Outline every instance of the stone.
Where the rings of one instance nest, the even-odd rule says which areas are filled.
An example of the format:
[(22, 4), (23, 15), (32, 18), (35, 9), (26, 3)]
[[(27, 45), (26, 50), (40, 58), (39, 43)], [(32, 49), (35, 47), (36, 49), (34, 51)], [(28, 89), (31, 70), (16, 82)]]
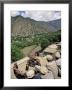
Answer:
[(34, 70), (29, 70), (26, 72), (27, 78), (33, 78), (35, 74)]
[(56, 58), (60, 58), (60, 53), (58, 52), (56, 52), (55, 55)]
[(35, 68), (30, 66), (29, 65), (29, 70), (35, 70)]
[(51, 55), (46, 55), (45, 58), (50, 61), (54, 60), (53, 59), (53, 56)]
[(53, 48), (46, 48), (46, 50), (45, 48), (43, 52), (45, 53), (54, 54), (57, 50)]
[(35, 70), (40, 71), (40, 67), (42, 66), (35, 65)]
[(50, 48), (57, 49), (59, 47), (55, 44), (52, 44), (47, 47)]
[(48, 69), (44, 66), (41, 66), (40, 69), (40, 73), (43, 74), (44, 74), (48, 73)]
[(51, 61), (53, 62), (48, 62), (48, 64), (46, 65), (48, 69), (52, 71), (53, 74), (55, 79), (57, 78), (58, 74), (58, 68), (55, 61)]

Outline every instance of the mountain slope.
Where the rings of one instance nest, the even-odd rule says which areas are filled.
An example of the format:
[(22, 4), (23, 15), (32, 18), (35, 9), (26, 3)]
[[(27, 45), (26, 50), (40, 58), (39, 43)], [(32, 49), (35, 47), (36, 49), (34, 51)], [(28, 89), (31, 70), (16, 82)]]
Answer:
[(36, 21), (32, 19), (28, 18), (25, 18), (21, 16), (17, 16), (15, 17), (11, 17), (11, 32), (12, 36), (17, 36), (18, 35), (22, 36), (26, 36), (38, 34), (44, 33), (57, 31), (57, 27), (56, 29), (53, 25), (49, 25), (51, 24), (47, 22)]
[(48, 24), (53, 26), (54, 27), (58, 30), (61, 30), (61, 19), (56, 19), (58, 20), (49, 21)]

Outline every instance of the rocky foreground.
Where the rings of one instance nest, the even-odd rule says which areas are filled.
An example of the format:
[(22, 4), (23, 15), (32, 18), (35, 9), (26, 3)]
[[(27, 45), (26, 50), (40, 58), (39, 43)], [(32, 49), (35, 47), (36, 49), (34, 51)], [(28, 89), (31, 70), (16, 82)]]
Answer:
[[(40, 53), (39, 52), (39, 56), (35, 56), (34, 59), (36, 61), (32, 61), (30, 58), (30, 57), (25, 58), (15, 63), (17, 63), (19, 67), (19, 71), (20, 70), (24, 73), (26, 74), (28, 80), (28, 78), (36, 77), (34, 76), (38, 75), (36, 76), (39, 77), (40, 75), (41, 79), (60, 79), (61, 77), (61, 43), (59, 42), (55, 43), (50, 45), (46, 48)], [(12, 79), (16, 78), (16, 77), (13, 71), (13, 68), (14, 62), (11, 66), (11, 77)], [(37, 73), (34, 72), (38, 71), (37, 72)], [(36, 79), (38, 78), (36, 78), (34, 78)]]

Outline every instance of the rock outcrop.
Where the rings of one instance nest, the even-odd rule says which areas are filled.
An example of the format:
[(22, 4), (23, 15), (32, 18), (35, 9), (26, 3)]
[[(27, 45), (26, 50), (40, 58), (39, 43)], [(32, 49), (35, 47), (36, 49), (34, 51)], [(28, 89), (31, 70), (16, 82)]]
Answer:
[[(40, 52), (44, 55), (42, 56), (38, 55), (40, 56), (34, 56), (34, 57), (30, 59), (30, 57), (28, 57), (26, 63), (24, 63), (23, 69), (24, 73), (26, 73), (27, 78), (35, 79), (39, 78), (37, 79), (41, 78), (39, 79), (60, 79), (61, 77), (61, 46), (60, 41), (58, 45), (58, 42), (56, 45), (55, 43), (51, 45), (50, 45), (46, 48), (42, 51), (44, 52)], [(28, 68), (28, 70), (26, 70), (26, 69), (26, 64)], [(20, 70), (22, 68), (20, 65)], [(47, 53), (44, 53), (45, 52)], [(13, 65), (12, 66), (13, 68)]]

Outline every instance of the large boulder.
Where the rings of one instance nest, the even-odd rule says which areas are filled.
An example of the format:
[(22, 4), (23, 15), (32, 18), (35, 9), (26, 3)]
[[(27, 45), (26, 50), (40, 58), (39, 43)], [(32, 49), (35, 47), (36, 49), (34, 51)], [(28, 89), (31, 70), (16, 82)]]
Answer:
[(47, 48), (49, 47), (45, 48), (43, 52), (46, 53), (54, 54), (57, 50), (53, 48)]
[(49, 48), (58, 49), (58, 46), (56, 44), (52, 44), (47, 47)]
[(38, 58), (36, 55), (35, 60), (36, 58), (38, 62), (39, 61), (41, 65), (42, 66), (46, 66), (46, 65), (48, 62), (46, 58), (38, 56)]
[(60, 57), (60, 52), (56, 52), (55, 55), (56, 58), (60, 58), (61, 56)]
[(58, 47), (56, 44), (52, 44), (50, 45), (46, 48), (45, 48), (43, 52), (45, 53), (49, 53), (53, 54), (57, 51)]
[(45, 58), (49, 61), (52, 61), (53, 60), (53, 56), (51, 55), (47, 55), (43, 58)]
[(51, 61), (53, 62), (48, 62), (48, 64), (46, 65), (48, 69), (52, 71), (53, 74), (55, 79), (57, 78), (58, 74), (58, 68), (55, 61)]
[(47, 71), (49, 72), (44, 75), (41, 75), (41, 78), (44, 79), (54, 79), (53, 73), (51, 71)]

